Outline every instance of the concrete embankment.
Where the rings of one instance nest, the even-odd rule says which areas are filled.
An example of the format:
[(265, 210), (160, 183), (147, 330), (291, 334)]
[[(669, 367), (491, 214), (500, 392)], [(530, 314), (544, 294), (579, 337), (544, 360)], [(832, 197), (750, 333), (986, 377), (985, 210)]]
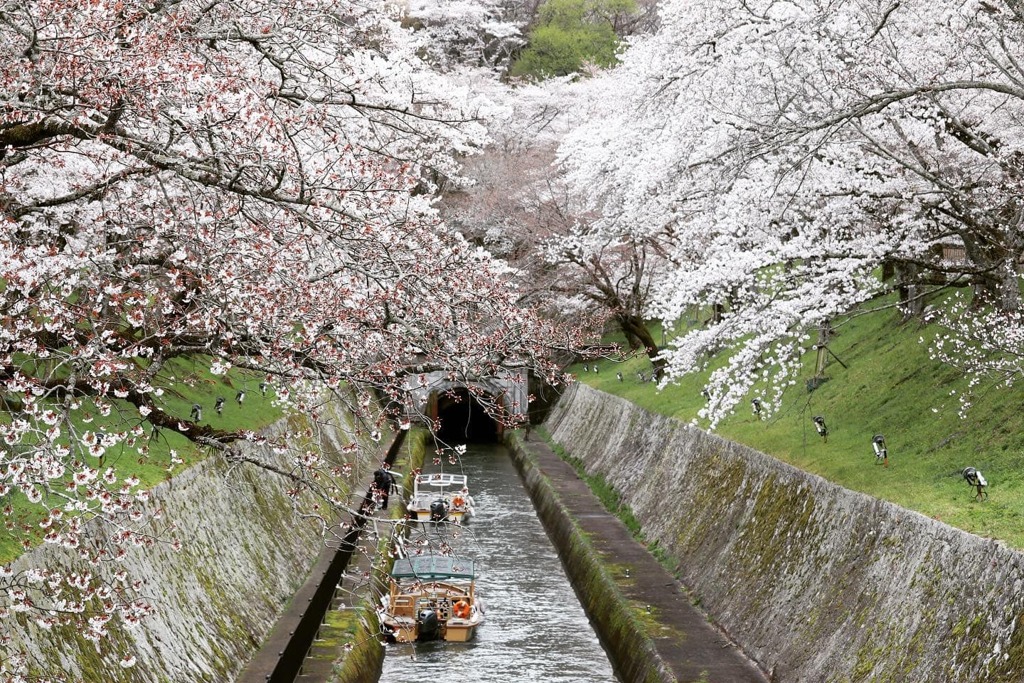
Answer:
[[(272, 629), (263, 646), (237, 679), (237, 683), (325, 683), (340, 676), (349, 683), (377, 681), (384, 655), (375, 635), (379, 630), (370, 581), (362, 576), (373, 571), (373, 553), (358, 545), (369, 517), (353, 517), (351, 528), (342, 540), (327, 544), (306, 581), (293, 596), (291, 603)], [(383, 459), (389, 466), (395, 465), (406, 441), (407, 431), (397, 431)], [(368, 485), (360, 509), (371, 511), (373, 504)], [(387, 543), (378, 538), (367, 541), (381, 547), (381, 553), (387, 549)], [(392, 516), (405, 508), (396, 502), (392, 507)], [(365, 636), (353, 640), (351, 631), (363, 632)]]
[(541, 519), (558, 551), (567, 573), (621, 680), (631, 683), (704, 682), (765, 683), (768, 678), (705, 619), (704, 614), (691, 605), (690, 598), (644, 546), (635, 541), (624, 524), (608, 512), (570, 465), (558, 457), (545, 442), (509, 439), (518, 468)]
[[(133, 553), (106, 572), (122, 569), (143, 582), (145, 595), (156, 606), (156, 614), (130, 629), (111, 621), (109, 643), (102, 643), (99, 653), (94, 645), (69, 628), (41, 629), (28, 619), (10, 620), (7, 635), (36, 656), (41, 670), (62, 671), (72, 681), (230, 681), (252, 656), (296, 590), (304, 582), (324, 544), (319, 527), (294, 515), (293, 500), (287, 493), (288, 483), (279, 476), (245, 464), (231, 469), (220, 456), (213, 456), (151, 490), (152, 505), (163, 509), (163, 519), (176, 523), (175, 535), (185, 544), (179, 553), (163, 545)], [(80, 560), (51, 546), (43, 546), (17, 559), (14, 569), (61, 563), (69, 568), (79, 566)], [(325, 424), (346, 424), (340, 411), (321, 424), (319, 445), (325, 452), (339, 452), (346, 440), (342, 433)], [(125, 646), (138, 658), (134, 668), (122, 669), (112, 650)], [(369, 453), (353, 475), (353, 482), (365, 482), (378, 454)], [(269, 448), (254, 447), (254, 453), (273, 463), (280, 459)], [(264, 431), (271, 439), (285, 429), (284, 421)], [(93, 530), (97, 538), (108, 532), (102, 528)], [(292, 417), (292, 428), (302, 418)]]
[(546, 423), (552, 438), (592, 474), (603, 476), (621, 495), (642, 526), (645, 537), (668, 554), (694, 598), (777, 682), (816, 682), (1015, 683), (1024, 680), (1024, 554), (896, 506), (842, 488), (751, 449), (721, 439), (686, 424), (649, 413), (625, 401), (577, 384), (557, 404)]

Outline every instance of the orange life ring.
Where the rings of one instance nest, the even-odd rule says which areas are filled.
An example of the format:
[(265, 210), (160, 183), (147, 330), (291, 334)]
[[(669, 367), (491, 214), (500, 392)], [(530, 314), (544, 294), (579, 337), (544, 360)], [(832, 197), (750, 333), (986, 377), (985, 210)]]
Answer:
[(465, 600), (460, 600), (453, 604), (453, 615), (458, 618), (463, 619), (468, 619), (471, 611), (470, 606)]

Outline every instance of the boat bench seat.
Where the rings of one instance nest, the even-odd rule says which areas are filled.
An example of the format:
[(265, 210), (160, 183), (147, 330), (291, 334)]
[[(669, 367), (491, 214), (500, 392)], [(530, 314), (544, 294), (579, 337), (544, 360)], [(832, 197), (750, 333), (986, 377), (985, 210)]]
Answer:
[(393, 612), (395, 616), (413, 617), (415, 614), (415, 605), (413, 600), (409, 598), (397, 598), (395, 606), (394, 604)]

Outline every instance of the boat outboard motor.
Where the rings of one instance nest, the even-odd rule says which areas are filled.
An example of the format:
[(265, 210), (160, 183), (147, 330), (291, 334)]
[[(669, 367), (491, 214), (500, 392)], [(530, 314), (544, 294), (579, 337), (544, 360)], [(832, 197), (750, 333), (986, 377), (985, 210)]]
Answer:
[(430, 504), (430, 517), (431, 521), (438, 522), (444, 520), (448, 512), (447, 506), (443, 499), (437, 499)]
[(418, 635), (418, 640), (435, 640), (439, 635), (439, 621), (436, 611), (432, 609), (422, 609), (417, 613)]

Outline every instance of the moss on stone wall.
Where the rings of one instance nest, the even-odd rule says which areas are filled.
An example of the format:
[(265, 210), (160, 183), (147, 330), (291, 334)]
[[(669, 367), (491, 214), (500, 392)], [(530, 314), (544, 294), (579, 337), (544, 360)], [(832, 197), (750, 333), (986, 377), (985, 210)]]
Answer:
[(376, 683), (381, 674), (384, 651), (378, 636), (380, 629), (379, 621), (376, 612), (365, 605), (357, 611), (359, 617), (349, 635), (348, 643), (340, 646), (345, 652), (344, 657), (336, 660), (334, 670), (328, 680), (332, 683)]
[[(330, 683), (374, 683), (379, 678), (385, 653), (381, 640), (381, 626), (376, 609), (381, 596), (374, 586), (386, 586), (393, 561), (374, 565), (371, 570), (373, 577), (362, 592), (351, 597), (351, 606), (359, 615), (358, 623), (345, 639), (338, 642), (334, 671), (330, 679)], [(410, 499), (414, 482), (410, 473), (422, 467), (430, 434), (424, 430), (416, 429), (409, 434), (401, 451), (392, 466), (393, 471), (406, 474), (399, 481), (403, 489), (402, 501)], [(386, 558), (390, 556), (392, 538), (383, 536), (377, 540), (376, 557)], [(389, 507), (391, 520), (402, 520), (407, 512), (403, 504)]]
[[(70, 680), (99, 681), (222, 681), (231, 679), (247, 663), (315, 560), (322, 543), (319, 529), (299, 519), (282, 478), (255, 468), (233, 467), (215, 455), (151, 490), (151, 504), (164, 509), (164, 519), (173, 520), (185, 545), (180, 553), (160, 544), (143, 552), (131, 553), (118, 566), (145, 583), (144, 591), (156, 607), (156, 613), (136, 627), (126, 627), (115, 620), (109, 625), (110, 635), (97, 649), (79, 633), (60, 628), (44, 631), (29, 622), (7, 631), (17, 644), (37, 654), (40, 670), (64, 670)], [(59, 563), (72, 568), (79, 560), (47, 545), (17, 560), (24, 566)], [(302, 416), (290, 416), (267, 431), (272, 435), (289, 425), (300, 428), (307, 423)], [(322, 429), (324, 449), (331, 450), (345, 437)], [(120, 653), (132, 651), (139, 660), (133, 669), (120, 668)], [(253, 446), (255, 453), (274, 463), (276, 456), (270, 449)], [(344, 415), (337, 411), (330, 419), (344, 425)], [(98, 543), (102, 541), (105, 529), (91, 531)], [(365, 465), (357, 463), (357, 471), (366, 472)]]
[(845, 490), (750, 449), (700, 432), (691, 426), (649, 414), (627, 402), (580, 385), (555, 406), (547, 423), (553, 438), (592, 476), (602, 476), (634, 511), (646, 537), (661, 544), (707, 612), (783, 683), (796, 680), (938, 683), (1007, 683), (1024, 680), (1024, 554), (864, 495)]
[(1007, 645), (999, 652), (992, 652), (993, 663), (991, 676), (991, 680), (996, 683), (1018, 683), (1024, 679), (1024, 626), (1024, 611), (1015, 612), (1011, 621), (1013, 629)]

